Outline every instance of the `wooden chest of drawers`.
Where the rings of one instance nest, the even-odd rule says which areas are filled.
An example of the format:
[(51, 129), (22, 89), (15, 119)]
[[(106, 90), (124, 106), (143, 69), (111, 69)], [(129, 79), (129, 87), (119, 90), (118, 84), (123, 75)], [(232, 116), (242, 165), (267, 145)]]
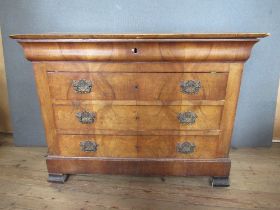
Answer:
[(26, 58), (33, 62), (35, 76), (48, 147), (47, 166), (49, 174), (49, 181), (65, 182), (68, 174), (85, 173), (94, 173), (166, 176), (171, 175), (183, 176), (196, 175), (213, 177), (212, 186), (227, 186), (231, 163), (228, 157), (235, 114), (244, 62), (249, 58), (252, 47), (260, 39), (268, 34), (183, 34), (105, 35), (51, 35), (12, 35), (23, 47)]

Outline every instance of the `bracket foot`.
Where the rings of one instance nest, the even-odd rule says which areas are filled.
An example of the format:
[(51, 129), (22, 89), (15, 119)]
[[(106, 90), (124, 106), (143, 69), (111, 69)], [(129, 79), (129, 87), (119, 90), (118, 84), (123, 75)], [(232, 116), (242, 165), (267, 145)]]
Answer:
[(60, 183), (64, 183), (66, 182), (69, 175), (67, 174), (61, 174), (49, 173), (48, 178), (48, 182)]
[(230, 185), (229, 181), (229, 177), (213, 177), (210, 179), (210, 183), (212, 187), (229, 187)]

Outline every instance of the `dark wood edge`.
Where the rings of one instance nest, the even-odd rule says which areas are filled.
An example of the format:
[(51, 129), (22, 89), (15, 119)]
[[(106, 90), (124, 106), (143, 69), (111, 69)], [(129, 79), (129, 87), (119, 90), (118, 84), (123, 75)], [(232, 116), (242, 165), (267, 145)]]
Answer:
[(48, 156), (46, 161), (49, 174), (50, 173), (73, 174), (89, 174), (93, 173), (100, 174), (120, 174), (129, 175), (152, 176), (220, 176), (224, 177), (229, 176), (231, 162), (229, 158), (211, 159), (162, 159), (140, 158), (113, 158), (91, 157), (70, 157), (52, 156)]
[(179, 42), (183, 43), (192, 42), (253, 42), (255, 43), (259, 41), (259, 38), (229, 38), (225, 39), (15, 39), (20, 43), (73, 43), (71, 42), (78, 43), (133, 43), (155, 43), (174, 42)]
[(45, 39), (239, 39), (261, 38), (271, 35), (268, 33), (196, 33), (190, 34), (192, 33), (176, 34), (67, 34), (51, 33), (49, 34), (18, 34), (10, 35), (10, 38), (15, 39), (38, 39), (36, 40)]
[[(75, 99), (75, 103), (81, 105), (93, 105), (97, 104), (104, 105), (125, 106), (159, 106), (183, 106), (191, 106), (195, 105), (206, 106), (220, 106), (224, 105), (225, 101), (225, 100), (222, 99), (218, 100), (199, 100), (201, 99), (195, 100), (194, 99), (188, 100), (185, 99), (181, 100), (171, 100), (173, 101), (167, 100), (116, 100), (101, 100), (81, 99)], [(52, 102), (55, 105), (73, 105), (73, 101), (68, 99), (53, 99)]]
[(89, 130), (69, 129), (56, 129), (57, 134), (76, 135), (78, 134), (83, 135), (107, 135), (124, 136), (128, 136), (126, 135), (133, 136), (160, 136), (165, 135), (163, 136), (169, 135), (174, 136), (172, 135), (189, 136), (197, 135), (204, 136), (215, 135), (219, 135), (221, 134), (221, 130), (174, 130), (155, 130), (143, 131), (113, 130), (109, 130), (93, 129)]

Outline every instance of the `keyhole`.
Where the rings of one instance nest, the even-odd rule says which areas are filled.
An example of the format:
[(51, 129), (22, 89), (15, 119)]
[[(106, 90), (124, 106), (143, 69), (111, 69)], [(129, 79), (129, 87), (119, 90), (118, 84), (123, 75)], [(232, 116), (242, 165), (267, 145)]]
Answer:
[(137, 48), (134, 48), (130, 50), (135, 54), (137, 54), (138, 51)]
[(136, 85), (133, 87), (137, 90), (140, 88), (138, 87), (140, 86)]

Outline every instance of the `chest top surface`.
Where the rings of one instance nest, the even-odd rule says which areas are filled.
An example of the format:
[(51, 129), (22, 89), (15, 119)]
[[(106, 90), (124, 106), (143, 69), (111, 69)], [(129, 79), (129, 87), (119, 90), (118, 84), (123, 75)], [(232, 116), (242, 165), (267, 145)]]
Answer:
[(137, 39), (143, 40), (152, 39), (251, 39), (262, 38), (270, 35), (267, 33), (195, 33), (173, 34), (66, 34), (52, 33), (47, 34), (17, 34), (9, 36), (14, 39), (22, 40), (49, 40), (56, 39), (58, 40), (69, 39), (75, 40), (84, 39), (88, 40), (91, 39)]

